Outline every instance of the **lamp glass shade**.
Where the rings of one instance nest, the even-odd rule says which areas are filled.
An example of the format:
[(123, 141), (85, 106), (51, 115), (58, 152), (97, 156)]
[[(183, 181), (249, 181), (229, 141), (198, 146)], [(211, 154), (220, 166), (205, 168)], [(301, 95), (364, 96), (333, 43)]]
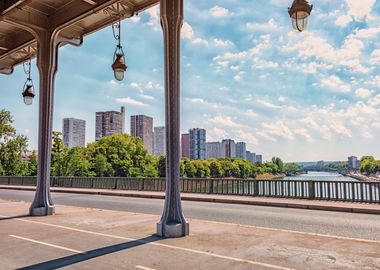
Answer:
[(112, 68), (114, 72), (114, 76), (116, 80), (121, 81), (124, 79), (124, 74), (127, 68), (126, 64), (125, 66), (124, 55), (122, 54), (116, 54), (116, 58), (112, 66)]
[(33, 102), (33, 97), (29, 96), (24, 96), (23, 98), (25, 106), (26, 105), (31, 105)]
[(308, 23), (308, 17), (298, 18), (293, 18), (292, 16), (292, 25), (294, 29), (299, 31), (300, 32), (304, 31), (307, 27)]
[(24, 103), (26, 104), (24, 105), (31, 105), (33, 102), (34, 97), (35, 95), (34, 96), (33, 86), (31, 84), (27, 84), (25, 90), (22, 94)]

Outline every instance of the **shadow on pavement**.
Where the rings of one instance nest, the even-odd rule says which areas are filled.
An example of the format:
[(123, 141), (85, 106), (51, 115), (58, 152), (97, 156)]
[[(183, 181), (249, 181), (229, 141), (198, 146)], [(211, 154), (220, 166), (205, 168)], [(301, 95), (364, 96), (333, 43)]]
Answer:
[(118, 244), (106, 247), (104, 247), (88, 251), (84, 253), (72, 255), (52, 260), (32, 265), (20, 268), (17, 269), (22, 270), (44, 270), (57, 269), (68, 266), (98, 257), (140, 246), (149, 243), (158, 241), (163, 239), (155, 235), (153, 235), (148, 237), (128, 242)]
[(11, 216), (7, 217), (9, 216), (0, 216), (0, 221), (7, 220), (17, 219), (21, 218), (30, 217), (30, 215), (25, 214), (23, 215)]

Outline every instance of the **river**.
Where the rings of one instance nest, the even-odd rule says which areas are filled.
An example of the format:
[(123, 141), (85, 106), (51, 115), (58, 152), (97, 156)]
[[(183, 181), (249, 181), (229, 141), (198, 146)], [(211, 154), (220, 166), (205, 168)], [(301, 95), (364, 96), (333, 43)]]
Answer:
[(349, 177), (344, 176), (338, 173), (328, 172), (310, 172), (307, 174), (303, 174), (295, 176), (285, 177), (284, 180), (302, 180), (321, 181), (357, 181), (356, 179)]

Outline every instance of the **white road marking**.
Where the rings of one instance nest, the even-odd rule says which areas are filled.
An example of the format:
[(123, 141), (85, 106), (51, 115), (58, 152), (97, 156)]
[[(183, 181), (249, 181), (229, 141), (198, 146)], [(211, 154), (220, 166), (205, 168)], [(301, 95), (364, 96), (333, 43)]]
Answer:
[[(265, 230), (270, 231), (274, 231), (281, 232), (298, 234), (312, 236), (316, 236), (320, 237), (331, 238), (341, 240), (357, 241), (360, 242), (371, 243), (380, 244), (380, 240), (375, 240), (356, 238), (347, 237), (324, 234), (315, 233), (298, 231), (283, 229), (272, 228), (249, 225), (232, 223), (228, 223), (215, 221), (203, 220), (199, 220), (199, 221), (224, 225), (230, 225), (248, 228)], [(190, 218), (189, 221), (191, 220)]]
[(138, 269), (145, 270), (155, 270), (155, 269), (147, 267), (142, 266), (140, 265), (136, 265), (137, 270)]
[[(228, 256), (192, 249), (170, 245), (159, 243), (151, 242), (143, 240), (107, 234), (80, 229), (58, 225), (35, 221), (18, 218), (13, 219), (16, 220), (29, 223), (42, 225), (57, 228), (69, 230), (78, 232), (100, 236), (130, 241), (135, 241), (140, 243), (154, 246), (163, 247), (176, 250), (185, 251), (191, 253), (199, 254), (221, 259), (229, 260), (241, 263), (246, 263), (252, 265), (264, 267), (272, 269), (285, 270), (294, 270), (296, 269), (281, 266), (264, 263), (256, 261)], [(0, 216), (5, 217), (7, 216), (0, 215)]]
[(61, 246), (48, 243), (40, 241), (35, 240), (28, 238), (23, 237), (14, 235), (8, 235), (11, 237), (27, 241), (43, 245), (59, 249), (75, 253), (81, 254), (85, 253), (85, 252)]

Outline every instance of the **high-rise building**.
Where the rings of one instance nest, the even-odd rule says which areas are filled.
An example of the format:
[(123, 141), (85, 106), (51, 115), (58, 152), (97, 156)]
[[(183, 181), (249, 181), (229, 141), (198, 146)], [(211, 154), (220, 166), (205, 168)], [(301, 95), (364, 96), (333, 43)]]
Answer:
[(246, 156), (246, 143), (244, 142), (237, 142), (236, 145), (236, 157), (242, 159), (246, 160), (244, 159), (248, 158)]
[(255, 162), (258, 163), (262, 163), (263, 161), (262, 155), (256, 155), (256, 157)]
[(228, 158), (232, 158), (236, 157), (236, 148), (234, 140), (228, 139), (224, 139), (222, 142), (223, 146), (224, 144), (225, 152), (225, 157)]
[(125, 107), (121, 107), (121, 112), (113, 111), (100, 112), (96, 112), (96, 130), (95, 139), (98, 140), (103, 137), (119, 133), (123, 133), (125, 132), (124, 127), (125, 129)]
[(256, 153), (253, 153), (249, 151), (246, 151), (246, 160), (248, 160), (254, 163), (256, 163)]
[(153, 146), (154, 144), (154, 149), (153, 154), (157, 156), (166, 155), (166, 139), (165, 128), (164, 126), (162, 127), (154, 127), (154, 141)]
[(148, 116), (142, 115), (134, 115), (132, 116), (131, 117), (131, 125), (130, 130), (131, 136), (138, 137), (140, 137), (149, 154), (153, 154), (153, 145), (154, 141), (153, 130), (153, 118)]
[(181, 147), (182, 157), (190, 158), (190, 143), (189, 134), (182, 134), (181, 137)]
[(190, 151), (190, 158), (191, 160), (195, 160), (206, 159), (206, 129), (195, 128), (189, 130)]
[(224, 158), (225, 156), (225, 152), (224, 145), (220, 142), (210, 142), (206, 143), (206, 157), (207, 159), (214, 158)]
[(68, 147), (86, 146), (85, 145), (86, 123), (86, 121), (84, 120), (72, 118), (64, 118), (63, 121), (63, 129), (62, 131), (64, 144)]
[(360, 169), (359, 168), (360, 163), (357, 157), (355, 156), (350, 156), (352, 157), (348, 157), (348, 168), (354, 170)]

